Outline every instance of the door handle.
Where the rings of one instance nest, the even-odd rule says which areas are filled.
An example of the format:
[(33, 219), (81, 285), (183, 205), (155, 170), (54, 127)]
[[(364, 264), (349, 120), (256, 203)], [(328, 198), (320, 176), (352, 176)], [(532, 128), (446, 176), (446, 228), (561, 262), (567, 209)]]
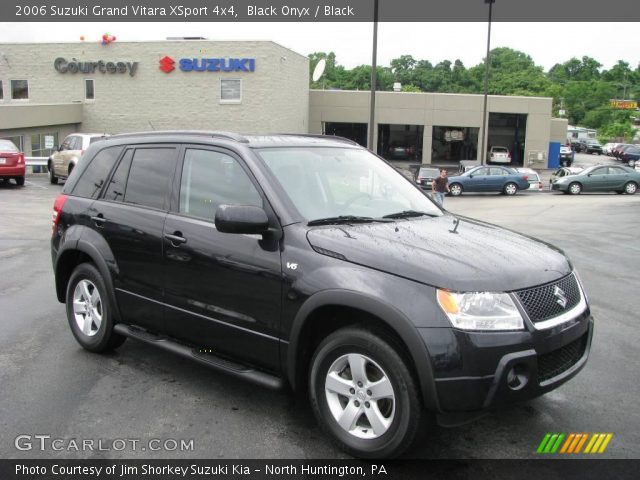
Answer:
[(104, 222), (106, 222), (106, 220), (102, 214), (97, 214), (99, 215), (90, 217), (92, 221), (94, 221), (97, 227), (103, 227)]
[(175, 232), (172, 234), (165, 234), (164, 237), (165, 239), (169, 240), (172, 245), (172, 246), (177, 247), (182, 244), (185, 244), (188, 240), (182, 236), (181, 232)]

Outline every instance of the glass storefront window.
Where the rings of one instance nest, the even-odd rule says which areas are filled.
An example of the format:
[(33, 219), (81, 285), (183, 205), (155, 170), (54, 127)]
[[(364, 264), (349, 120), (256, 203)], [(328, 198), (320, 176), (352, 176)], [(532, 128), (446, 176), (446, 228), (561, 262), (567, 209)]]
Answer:
[[(53, 153), (55, 149), (58, 144), (58, 131), (53, 133), (35, 134), (31, 135), (31, 156), (38, 157), (49, 157)], [(51, 148), (47, 148), (47, 137), (52, 137), (53, 141), (49, 140), (49, 145), (53, 145)]]
[(469, 127), (443, 126), (434, 126), (432, 133), (432, 162), (469, 160), (473, 160), (477, 159), (477, 151), (479, 128)]
[(420, 125), (384, 124), (378, 124), (378, 146), (377, 153), (385, 159), (390, 160), (420, 161), (422, 159), (423, 139), (424, 126)]

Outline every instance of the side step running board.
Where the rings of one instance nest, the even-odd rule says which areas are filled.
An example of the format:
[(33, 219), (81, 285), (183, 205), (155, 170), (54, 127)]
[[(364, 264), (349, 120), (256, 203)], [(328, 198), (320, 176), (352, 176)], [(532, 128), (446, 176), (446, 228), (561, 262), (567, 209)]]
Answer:
[(246, 366), (218, 356), (212, 353), (204, 353), (195, 349), (182, 344), (168, 337), (154, 334), (138, 328), (123, 324), (115, 324), (114, 331), (119, 334), (160, 348), (165, 350), (193, 360), (210, 368), (259, 385), (265, 387), (272, 389), (281, 389), (283, 386), (283, 380), (276, 376), (256, 370), (251, 367)]

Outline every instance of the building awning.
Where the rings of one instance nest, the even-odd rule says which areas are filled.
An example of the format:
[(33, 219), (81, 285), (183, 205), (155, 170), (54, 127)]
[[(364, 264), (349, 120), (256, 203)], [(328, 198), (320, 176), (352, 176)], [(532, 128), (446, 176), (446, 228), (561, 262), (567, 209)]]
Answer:
[(5, 130), (46, 126), (82, 123), (83, 113), (83, 103), (66, 103), (64, 104), (12, 104), (0, 106), (0, 129)]

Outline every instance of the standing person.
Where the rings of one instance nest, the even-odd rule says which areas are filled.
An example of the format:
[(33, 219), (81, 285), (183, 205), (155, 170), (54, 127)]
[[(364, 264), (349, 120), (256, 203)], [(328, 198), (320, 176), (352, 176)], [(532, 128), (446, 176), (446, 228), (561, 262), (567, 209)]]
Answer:
[(440, 175), (433, 181), (432, 186), (432, 193), (434, 193), (436, 202), (441, 206), (443, 206), (445, 194), (450, 192), (448, 179), (447, 176), (447, 171), (444, 169), (440, 169)]

